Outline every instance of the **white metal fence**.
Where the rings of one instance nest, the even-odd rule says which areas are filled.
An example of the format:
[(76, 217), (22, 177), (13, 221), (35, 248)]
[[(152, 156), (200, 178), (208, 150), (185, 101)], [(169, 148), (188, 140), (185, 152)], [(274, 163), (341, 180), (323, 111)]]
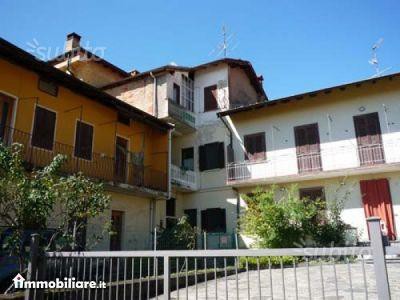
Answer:
[[(87, 289), (83, 288), (67, 289), (26, 289), (26, 299), (206, 299), (308, 299), (312, 298), (325, 299), (387, 299), (400, 297), (400, 289), (399, 284), (400, 268), (386, 263), (385, 254), (400, 255), (400, 247), (387, 247), (383, 245), (379, 218), (372, 218), (368, 221), (371, 240), (371, 247), (313, 248), (235, 250), (157, 251), (74, 252), (57, 252), (47, 253), (43, 256), (38, 256), (36, 244), (32, 244), (32, 255), (29, 267), (28, 279), (45, 280), (52, 280), (56, 278), (73, 277), (80, 280), (106, 281), (105, 288)], [(388, 276), (388, 269), (394, 271), (394, 276)]]

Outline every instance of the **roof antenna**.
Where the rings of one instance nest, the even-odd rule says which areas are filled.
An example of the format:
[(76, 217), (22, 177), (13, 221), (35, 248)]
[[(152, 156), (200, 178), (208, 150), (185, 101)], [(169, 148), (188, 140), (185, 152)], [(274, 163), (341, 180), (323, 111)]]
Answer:
[(371, 76), (371, 78), (375, 78), (380, 76), (384, 74), (387, 71), (391, 69), (391, 67), (386, 68), (382, 70), (380, 70), (379, 66), (379, 62), (377, 56), (377, 50), (382, 44), (384, 40), (382, 39), (384, 38), (380, 38), (372, 47), (372, 58), (368, 61), (375, 69), (375, 74)]
[(222, 42), (214, 49), (209, 53), (209, 56), (213, 55), (214, 56), (219, 57), (223, 55), (225, 59), (233, 50), (237, 48), (238, 44), (238, 42), (235, 43), (235, 34), (233, 33), (229, 33), (225, 25), (223, 25), (222, 28)]

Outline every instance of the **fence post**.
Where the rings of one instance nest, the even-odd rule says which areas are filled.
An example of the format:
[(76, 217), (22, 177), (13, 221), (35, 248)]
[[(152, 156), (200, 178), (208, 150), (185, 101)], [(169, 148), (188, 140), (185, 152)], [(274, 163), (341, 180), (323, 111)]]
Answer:
[(163, 289), (164, 299), (166, 300), (170, 300), (170, 273), (171, 275), (170, 268), (170, 257), (165, 255), (163, 258), (163, 269), (164, 267), (163, 273), (164, 271), (163, 280)]
[[(39, 234), (32, 234), (31, 236), (30, 249), (30, 258), (28, 266), (27, 276), (26, 280), (29, 281), (35, 281), (38, 269), (39, 251)], [(27, 288), (26, 290), (25, 288), (25, 300), (28, 300), (35, 299), (35, 289), (31, 288)]]
[(381, 230), (380, 219), (379, 217), (371, 217), (367, 219), (368, 227), (370, 236), (372, 252), (373, 256), (374, 269), (376, 278), (376, 282), (378, 298), (383, 300), (390, 299), (390, 292), (386, 265), (385, 254), (385, 249), (383, 243)]

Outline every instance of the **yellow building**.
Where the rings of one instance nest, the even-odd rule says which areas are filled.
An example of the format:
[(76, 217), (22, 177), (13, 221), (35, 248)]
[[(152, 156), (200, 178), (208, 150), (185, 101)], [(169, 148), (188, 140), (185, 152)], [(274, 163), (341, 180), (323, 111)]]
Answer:
[[(81, 171), (88, 176), (105, 181), (107, 190), (112, 196), (111, 209), (105, 218), (113, 221), (118, 233), (110, 241), (108, 237), (97, 247), (103, 249), (142, 249), (151, 247), (151, 229), (163, 219), (165, 205), (164, 201), (169, 196), (169, 185), (170, 135), (172, 126), (121, 101), (74, 77), (51, 66), (0, 38), (0, 137), (7, 142), (17, 142), (24, 145), (25, 160), (33, 167), (40, 167), (50, 162), (55, 155), (60, 153), (67, 155), (68, 160), (62, 170), (68, 173)], [(95, 225), (105, 220), (96, 220), (88, 229), (95, 231), (101, 226)]]

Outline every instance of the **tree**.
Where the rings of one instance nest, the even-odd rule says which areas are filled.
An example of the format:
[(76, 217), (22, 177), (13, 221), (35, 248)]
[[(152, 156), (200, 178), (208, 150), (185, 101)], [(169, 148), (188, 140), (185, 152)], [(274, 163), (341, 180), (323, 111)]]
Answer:
[(45, 236), (49, 232), (48, 223), (50, 216), (54, 215), (57, 208), (60, 213), (58, 219), (59, 225), (51, 231), (52, 237), (42, 247), (56, 249), (77, 249), (79, 245), (77, 231), (84, 232), (88, 219), (93, 218), (103, 213), (109, 205), (109, 196), (105, 195), (102, 184), (90, 181), (81, 174), (70, 175), (65, 177), (59, 175), (60, 168), (67, 158), (60, 155), (55, 156), (48, 166), (30, 171), (26, 168), (22, 154), (23, 146), (16, 143), (9, 147), (0, 143), (0, 223), (10, 231), (2, 245), (9, 254), (18, 258), (20, 272), (24, 271), (28, 254), (26, 248), (26, 233), (38, 233), (45, 241)]
[(240, 222), (242, 230), (245, 234), (252, 236), (256, 239), (260, 247), (274, 248), (295, 247), (310, 245), (316, 246), (343, 245), (345, 241), (345, 235), (346, 225), (342, 220), (340, 216), (341, 209), (337, 207), (327, 213), (325, 202), (320, 199), (313, 201), (309, 201), (309, 199), (300, 199), (297, 195), (297, 190), (295, 186), (283, 190), (283, 196), (278, 198), (277, 188), (274, 186), (266, 190), (258, 188), (249, 195), (244, 196), (248, 208), (242, 216)]
[(195, 228), (190, 225), (186, 216), (182, 216), (184, 217), (179, 218), (175, 224), (169, 227), (165, 228), (160, 228), (157, 239), (158, 245), (157, 249), (160, 250), (172, 249), (175, 250), (191, 250), (195, 249), (197, 236)]

